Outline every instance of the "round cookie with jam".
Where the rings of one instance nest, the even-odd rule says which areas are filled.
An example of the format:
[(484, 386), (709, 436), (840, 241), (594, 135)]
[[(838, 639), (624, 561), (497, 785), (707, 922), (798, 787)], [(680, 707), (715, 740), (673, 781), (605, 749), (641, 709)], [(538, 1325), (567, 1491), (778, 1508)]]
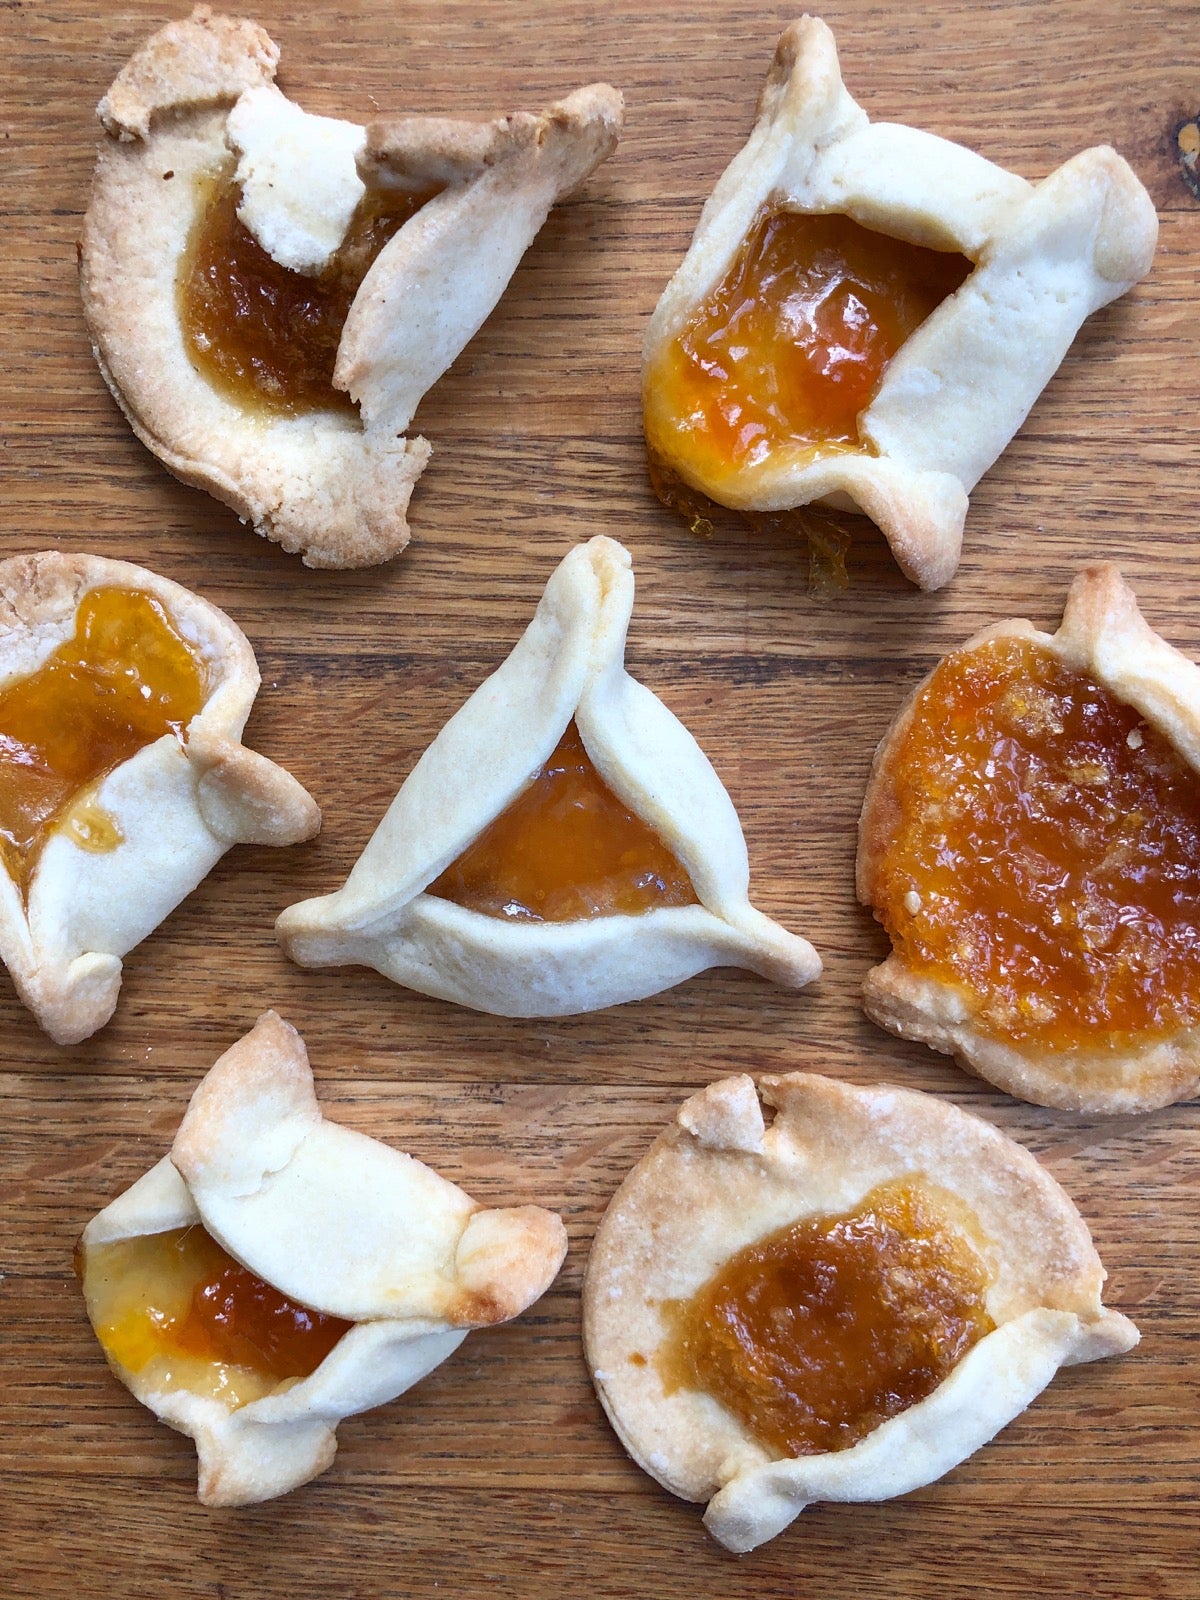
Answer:
[(987, 629), (941, 661), (903, 708), (876, 754), (860, 823), (858, 890), (892, 937), (893, 954), (865, 979), (864, 1007), (884, 1028), (955, 1055), (963, 1065), (1021, 1099), (1067, 1109), (1108, 1113), (1147, 1110), (1191, 1096), (1200, 1081), (1200, 669), (1149, 629), (1117, 568), (1104, 563), (1084, 570), (1071, 586), (1061, 626), (1052, 636), (1014, 619)]
[(972, 1454), (1029, 1405), (1061, 1367), (1130, 1350), (1139, 1337), (1131, 1321), (1100, 1303), (1105, 1275), (1085, 1223), (1064, 1191), (1025, 1150), (981, 1120), (941, 1100), (886, 1085), (862, 1088), (798, 1072), (779, 1077), (728, 1077), (689, 1099), (617, 1191), (595, 1236), (584, 1287), (584, 1341), (596, 1391), (626, 1450), (650, 1475), (683, 1499), (708, 1502), (705, 1525), (729, 1549), (746, 1552), (779, 1533), (812, 1501), (881, 1501), (932, 1482)]

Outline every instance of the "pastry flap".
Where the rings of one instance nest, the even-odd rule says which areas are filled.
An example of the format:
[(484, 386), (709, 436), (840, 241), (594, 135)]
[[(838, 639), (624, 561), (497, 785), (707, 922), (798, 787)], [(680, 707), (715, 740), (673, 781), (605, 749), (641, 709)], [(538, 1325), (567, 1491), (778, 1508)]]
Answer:
[[(349, 878), (338, 907), (359, 923), (388, 916), (431, 882), (518, 793), (551, 752), (579, 703), (595, 638), (603, 578), (590, 545), (575, 549), (552, 575), (532, 621), (511, 654), (458, 711), (421, 758), (390, 807)], [(281, 925), (297, 920), (285, 913)]]
[(366, 132), (356, 123), (307, 114), (271, 84), (245, 92), (230, 113), (226, 130), (227, 141), (240, 158), (234, 179), (242, 186), (238, 218), (273, 259), (284, 267), (303, 273), (319, 273), (338, 249), (365, 188), (355, 166)]
[(564, 1254), (562, 1223), (534, 1207), (484, 1213), (464, 1191), (409, 1155), (323, 1119), (315, 1097), (307, 1055), (298, 1033), (274, 1014), (266, 1013), (253, 1030), (218, 1061), (194, 1096), (170, 1153), (209, 1231), (230, 1253), (288, 1297), (315, 1310), (356, 1321), (424, 1318), (459, 1326), (497, 1322), (522, 1310), (551, 1281)]

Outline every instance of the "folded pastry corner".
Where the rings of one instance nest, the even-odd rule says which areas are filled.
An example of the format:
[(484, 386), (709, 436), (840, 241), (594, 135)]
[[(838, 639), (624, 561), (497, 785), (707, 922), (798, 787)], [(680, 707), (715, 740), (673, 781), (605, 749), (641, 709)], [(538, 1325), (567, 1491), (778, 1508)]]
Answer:
[(532, 1206), (486, 1209), (412, 1156), (323, 1119), (303, 1042), (295, 1030), (269, 1011), (215, 1065), (197, 1088), (169, 1155), (89, 1223), (82, 1236), (78, 1264), (89, 1315), (111, 1367), (139, 1400), (198, 1446), (200, 1499), (211, 1506), (253, 1503), (286, 1492), (323, 1471), (334, 1458), (337, 1425), (344, 1417), (394, 1399), (448, 1357), (470, 1330), (517, 1317), (549, 1288), (566, 1254), (566, 1231), (557, 1215)]
[(447, 723), (403, 785), (339, 892), (288, 907), (276, 924), (282, 947), (302, 966), (366, 964), (407, 987), (486, 1012), (517, 1016), (564, 1016), (647, 997), (714, 965), (741, 966), (788, 987), (802, 987), (821, 971), (814, 949), (750, 906), (747, 846), (732, 802), (695, 740), (657, 698), (625, 672), (624, 650), (634, 591), (630, 556), (617, 542), (600, 535), (571, 551), (551, 576), (531, 624), (508, 658)]
[(1139, 1340), (1133, 1323), (1100, 1303), (1105, 1275), (1084, 1221), (1064, 1191), (1025, 1150), (980, 1119), (934, 1097), (883, 1085), (867, 1089), (799, 1072), (760, 1079), (757, 1093), (777, 1114), (767, 1127), (750, 1077), (731, 1077), (690, 1098), (618, 1189), (595, 1236), (584, 1285), (584, 1343), (597, 1394), (625, 1449), (645, 1471), (682, 1498), (707, 1502), (705, 1525), (729, 1549), (746, 1552), (779, 1533), (811, 1502), (880, 1501), (935, 1481), (983, 1445), (1033, 1401), (1061, 1366), (1122, 1353)]
[(57, 1044), (77, 1044), (107, 1022), (116, 1004), (124, 955), (151, 932), (236, 842), (288, 845), (314, 836), (321, 821), (313, 798), (287, 772), (239, 742), (260, 681), (251, 645), (232, 621), (208, 601), (145, 569), (102, 557), (46, 552), (0, 562), (0, 955), (21, 998)]
[(969, 492), (1006, 446), (1061, 361), (1083, 320), (1149, 272), (1157, 234), (1155, 207), (1127, 163), (1107, 146), (1084, 151), (1035, 186), (949, 141), (904, 125), (872, 124), (844, 87), (832, 32), (808, 15), (784, 30), (760, 102), (756, 127), (706, 203), (689, 250), (659, 301), (646, 334), (643, 370), (645, 428), (655, 482), (667, 504), (691, 506), (698, 495), (746, 513), (781, 513), (814, 504), (863, 512), (880, 526), (904, 574), (926, 590), (942, 586), (957, 569)]
[(408, 500), (430, 454), (428, 441), (405, 434), (418, 402), (484, 322), (553, 205), (570, 193), (617, 144), (623, 115), (621, 95), (604, 83), (579, 90), (539, 114), (518, 113), (488, 122), (418, 116), (362, 125), (304, 113), (273, 85), (279, 50), (258, 25), (198, 6), (189, 18), (160, 28), (127, 62), (97, 109), (104, 128), (81, 248), (82, 299), (101, 372), (137, 435), (177, 476), (214, 494), (260, 533), (317, 567), (361, 567), (394, 557), (408, 541)]
[(1071, 586), (1061, 626), (1052, 636), (1019, 619), (991, 626), (943, 659), (902, 708), (876, 754), (860, 821), (857, 892), (890, 934), (894, 953), (864, 981), (864, 1008), (884, 1028), (956, 1056), (961, 1064), (1018, 1098), (1064, 1109), (1103, 1113), (1146, 1111), (1196, 1094), (1200, 1082), (1200, 668), (1152, 632), (1115, 565), (1084, 568)]

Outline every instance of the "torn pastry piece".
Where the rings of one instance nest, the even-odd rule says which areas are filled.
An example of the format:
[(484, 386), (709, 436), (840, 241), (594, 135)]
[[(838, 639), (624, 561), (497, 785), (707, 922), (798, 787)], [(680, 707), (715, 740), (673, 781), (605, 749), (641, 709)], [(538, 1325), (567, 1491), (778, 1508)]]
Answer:
[[(1127, 1351), (1139, 1338), (1130, 1320), (1100, 1304), (1104, 1272), (1084, 1222), (1066, 1194), (1024, 1149), (981, 1120), (941, 1100), (885, 1085), (864, 1088), (800, 1072), (778, 1077), (724, 1079), (689, 1099), (621, 1186), (597, 1230), (584, 1286), (584, 1346), (599, 1398), (628, 1453), (652, 1476), (685, 1500), (708, 1501), (705, 1525), (728, 1548), (745, 1552), (779, 1533), (812, 1501), (881, 1501), (934, 1481), (972, 1454), (1033, 1401), (1060, 1367)], [(758, 1096), (777, 1113), (766, 1127)]]
[(1149, 1110), (1194, 1095), (1200, 1082), (1200, 669), (1151, 631), (1115, 566), (1099, 565), (1083, 570), (1071, 586), (1061, 627), (1051, 636), (1017, 620), (990, 627), (944, 659), (905, 705), (876, 754), (860, 824), (857, 892), (888, 930), (894, 953), (864, 983), (865, 1008), (884, 1028), (940, 1049), (1011, 1094), (1044, 1105), (1101, 1113)]
[(622, 97), (606, 84), (582, 88), (538, 115), (518, 113), (489, 122), (411, 116), (366, 126), (305, 113), (274, 88), (278, 49), (259, 26), (198, 7), (187, 21), (168, 24), (137, 50), (98, 107), (104, 127), (81, 252), (83, 302), (101, 371), (140, 439), (179, 477), (212, 492), (259, 532), (318, 567), (357, 567), (387, 560), (408, 543), (408, 500), (430, 454), (425, 439), (404, 437), (418, 402), (487, 318), (553, 205), (572, 191), (616, 145), (622, 118)]
[(1078, 154), (1036, 186), (953, 143), (908, 127), (870, 123), (842, 83), (833, 35), (822, 21), (806, 16), (783, 32), (761, 99), (756, 128), (709, 198), (686, 257), (660, 299), (645, 338), (643, 380), (646, 435), (659, 493), (669, 505), (701, 495), (745, 513), (778, 513), (814, 504), (865, 513), (880, 526), (905, 574), (926, 590), (945, 584), (957, 567), (969, 491), (1004, 449), (1065, 354), (1084, 317), (1126, 291), (1149, 270), (1158, 229), (1153, 204), (1126, 162), (1106, 146)]
[(552, 575), (531, 624), (507, 660), (449, 721), (409, 776), (339, 892), (287, 908), (276, 927), (290, 958), (305, 966), (366, 964), (409, 988), (487, 1012), (518, 1017), (577, 1014), (655, 994), (713, 965), (741, 966), (792, 988), (816, 978), (821, 964), (813, 948), (749, 905), (747, 847), (731, 800), (693, 738), (660, 701), (624, 670), (624, 648), (635, 588), (628, 553), (612, 539), (597, 537), (573, 550)]
[(312, 837), (321, 825), (318, 806), (290, 774), (239, 742), (261, 680), (249, 641), (224, 613), (194, 594), (138, 566), (104, 558), (48, 552), (0, 562), (0, 955), (22, 999), (57, 1044), (75, 1044), (102, 1027), (116, 1007), (124, 955), (163, 921), (234, 843), (291, 844)]
[(413, 1157), (322, 1118), (302, 1038), (271, 1011), (214, 1065), (195, 1093), (169, 1155), (88, 1224), (76, 1257), (89, 1315), (110, 1364), (138, 1400), (197, 1443), (200, 1501), (213, 1506), (263, 1501), (305, 1483), (331, 1464), (340, 1419), (397, 1397), (452, 1354), (470, 1330), (515, 1318), (546, 1291), (566, 1256), (566, 1231), (557, 1215), (532, 1205), (490, 1210)]

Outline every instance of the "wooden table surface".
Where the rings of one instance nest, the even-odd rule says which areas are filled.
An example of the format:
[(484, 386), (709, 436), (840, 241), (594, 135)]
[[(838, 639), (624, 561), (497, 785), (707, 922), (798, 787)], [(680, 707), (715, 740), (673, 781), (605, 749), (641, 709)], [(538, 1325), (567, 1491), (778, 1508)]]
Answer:
[[(1111, 141), (1132, 161), (1161, 211), (1159, 254), (1149, 280), (1089, 322), (1017, 439), (973, 494), (959, 575), (932, 597), (906, 584), (871, 526), (856, 522), (849, 593), (834, 604), (808, 598), (803, 551), (726, 519), (701, 543), (649, 492), (639, 422), (639, 349), (645, 322), (716, 177), (746, 137), (777, 33), (793, 13), (779, 4), (348, 0), (330, 7), (265, 0), (254, 11), (283, 47), (281, 85), (311, 110), (366, 119), (377, 108), (436, 113), (533, 107), (600, 76), (625, 90), (628, 121), (621, 149), (545, 227), (488, 324), (420, 408), (435, 456), (413, 499), (411, 548), (387, 568), (315, 574), (239, 527), (218, 503), (175, 482), (131, 436), (94, 367), (79, 307), (75, 263), (96, 134), (93, 106), (133, 47), (168, 15), (151, 4), (4, 0), (0, 20), (4, 241), (0, 256), (0, 553), (86, 549), (147, 564), (225, 607), (254, 643), (264, 678), (249, 741), (300, 777), (325, 811), (321, 838), (299, 849), (238, 848), (128, 961), (116, 1019), (82, 1047), (54, 1048), (4, 985), (0, 994), (0, 1592), (23, 1596), (264, 1600), (301, 1596), (691, 1597), (1056, 1595), (1134, 1600), (1198, 1595), (1200, 1160), (1194, 1104), (1139, 1117), (1085, 1118), (1020, 1105), (864, 1019), (858, 987), (886, 941), (853, 897), (854, 830), (872, 750), (905, 694), (938, 656), (989, 620), (1020, 614), (1053, 628), (1071, 575), (1086, 558), (1118, 559), (1160, 632), (1200, 656), (1199, 202), (1178, 159), (1177, 129), (1200, 110), (1200, 6), (1180, 0), (935, 0), (895, 7), (840, 0), (828, 7), (849, 87), (874, 118), (917, 123), (1036, 179), (1082, 146)], [(595, 1402), (579, 1350), (579, 1288), (589, 1241), (613, 1189), (684, 1095), (728, 1072), (803, 1069), (919, 1087), (976, 1110), (1033, 1148), (1081, 1206), (1109, 1270), (1108, 1301), (1137, 1319), (1144, 1342), (1127, 1358), (1065, 1371), (1028, 1413), (943, 1482), (884, 1506), (814, 1507), (772, 1544), (736, 1559), (625, 1457)], [(401, 780), (445, 720), (519, 637), (550, 570), (573, 543), (602, 530), (629, 545), (638, 581), (629, 665), (693, 730), (740, 807), (758, 904), (819, 947), (826, 975), (796, 995), (740, 973), (714, 972), (642, 1004), (556, 1022), (493, 1020), (405, 992), (366, 969), (302, 973), (278, 952), (271, 924), (285, 904), (339, 886)], [(489, 1202), (537, 1201), (561, 1210), (572, 1234), (567, 1266), (549, 1295), (515, 1325), (479, 1335), (406, 1398), (342, 1426), (337, 1463), (313, 1485), (258, 1509), (210, 1512), (196, 1503), (193, 1447), (136, 1404), (105, 1368), (71, 1272), (71, 1247), (88, 1218), (163, 1153), (200, 1075), (270, 1004), (304, 1033), (330, 1114), (415, 1153)]]

